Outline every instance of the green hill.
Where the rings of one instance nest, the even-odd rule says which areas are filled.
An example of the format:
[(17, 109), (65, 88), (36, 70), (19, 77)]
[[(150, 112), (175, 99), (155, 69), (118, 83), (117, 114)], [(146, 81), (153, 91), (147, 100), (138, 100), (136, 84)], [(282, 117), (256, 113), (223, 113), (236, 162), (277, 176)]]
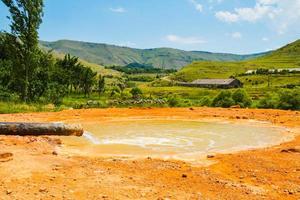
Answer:
[(179, 69), (184, 66), (194, 61), (199, 60), (231, 61), (239, 61), (265, 55), (265, 53), (259, 54), (245, 55), (241, 55), (218, 53), (214, 53), (198, 51), (185, 51), (176, 49), (168, 48), (144, 49), (137, 49), (112, 45), (83, 42), (67, 40), (60, 40), (55, 42), (48, 42), (42, 41), (40, 42), (42, 46), (49, 48), (61, 53), (69, 53), (72, 55), (77, 56), (89, 62), (107, 66), (116, 65), (124, 66), (131, 63), (137, 63), (151, 65), (158, 68), (173, 69)]
[(227, 78), (231, 76), (235, 76), (238, 74), (244, 73), (249, 70), (253, 70), (261, 68), (270, 69), (295, 68), (300, 68), (300, 40), (298, 40), (264, 56), (244, 61), (232, 62), (208, 61), (198, 61), (188, 65), (179, 71), (173, 78), (180, 81), (190, 81), (203, 78)]
[[(91, 68), (94, 71), (103, 75), (110, 75), (121, 76), (120, 72), (116, 71), (117, 70), (108, 69), (101, 65), (89, 62), (81, 58), (79, 58), (79, 61), (84, 65), (87, 67)], [(51, 51), (53, 52), (51, 52), (54, 58), (56, 58), (63, 59), (66, 54), (64, 53), (59, 52), (54, 50)], [(50, 48), (43, 46), (41, 46), (42, 49), (46, 51), (52, 50)]]

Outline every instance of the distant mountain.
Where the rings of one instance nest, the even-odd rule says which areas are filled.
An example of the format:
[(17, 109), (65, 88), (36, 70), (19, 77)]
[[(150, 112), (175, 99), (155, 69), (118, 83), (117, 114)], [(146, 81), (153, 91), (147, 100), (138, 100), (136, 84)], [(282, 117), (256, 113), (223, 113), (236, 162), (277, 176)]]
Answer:
[(228, 62), (216, 61), (197, 61), (190, 64), (180, 70), (173, 78), (177, 80), (184, 81), (192, 81), (197, 79), (208, 78), (227, 78), (239, 74), (244, 73), (249, 70), (253, 70), (261, 68), (268, 69), (300, 68), (300, 40), (298, 40), (266, 55), (259, 57), (243, 61)]
[(92, 43), (76, 41), (66, 40), (60, 40), (55, 42), (51, 42), (41, 41), (41, 45), (47, 48), (49, 48), (61, 53), (69, 53), (72, 55), (77, 56), (89, 62), (94, 63), (101, 65), (108, 66), (116, 65), (123, 66), (127, 65), (131, 63), (138, 63), (147, 65), (151, 65), (157, 68), (174, 69), (179, 69), (188, 64), (194, 61), (204, 60), (223, 61), (239, 61), (252, 58), (258, 57), (266, 54), (266, 53), (246, 55), (241, 55), (220, 53), (216, 53), (197, 51), (185, 51), (176, 49), (168, 48), (143, 49), (139, 49), (124, 47), (113, 45)]

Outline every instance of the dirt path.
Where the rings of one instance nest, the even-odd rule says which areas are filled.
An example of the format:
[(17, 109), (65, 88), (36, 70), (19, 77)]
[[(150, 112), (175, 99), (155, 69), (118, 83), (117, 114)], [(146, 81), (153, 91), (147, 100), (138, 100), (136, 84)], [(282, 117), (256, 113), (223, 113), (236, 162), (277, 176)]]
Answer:
[[(270, 148), (240, 152), (234, 154), (218, 155), (210, 159), (217, 162), (209, 167), (190, 166), (191, 164), (179, 161), (165, 161), (148, 158), (140, 160), (121, 160), (117, 158), (77, 157), (59, 154), (60, 142), (59, 138), (39, 137), (10, 137), (0, 136), (0, 195), (0, 199), (19, 199), (106, 199), (300, 199), (300, 136), (293, 141)], [(93, 110), (72, 110), (55, 113), (43, 113), (4, 115), (0, 115), (0, 121), (54, 122), (58, 121), (74, 123), (103, 120), (117, 120), (121, 118), (153, 118), (157, 117), (193, 119), (214, 118), (223, 118), (231, 120), (247, 120), (251, 119), (267, 121), (290, 128), (300, 134), (300, 112), (271, 110), (231, 109), (214, 109), (210, 108), (180, 109), (174, 109), (115, 109)], [(1, 157), (6, 152), (14, 154)]]

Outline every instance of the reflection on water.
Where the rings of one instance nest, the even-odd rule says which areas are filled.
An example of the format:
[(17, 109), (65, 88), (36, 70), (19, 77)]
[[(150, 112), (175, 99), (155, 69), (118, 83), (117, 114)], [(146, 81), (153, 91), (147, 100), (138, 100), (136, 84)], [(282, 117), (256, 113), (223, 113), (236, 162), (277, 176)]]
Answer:
[(183, 121), (177, 120), (129, 120), (127, 121), (94, 123), (92, 124), (84, 124), (85, 132), (84, 137), (80, 139), (76, 138), (66, 138), (65, 142), (67, 146), (73, 146), (80, 147), (83, 151), (87, 149), (101, 155), (126, 155), (131, 156), (138, 155), (184, 157), (203, 154), (254, 148), (277, 144), (287, 139), (284, 133), (285, 129), (263, 124), (258, 124), (253, 122), (238, 124), (232, 123), (216, 122)]

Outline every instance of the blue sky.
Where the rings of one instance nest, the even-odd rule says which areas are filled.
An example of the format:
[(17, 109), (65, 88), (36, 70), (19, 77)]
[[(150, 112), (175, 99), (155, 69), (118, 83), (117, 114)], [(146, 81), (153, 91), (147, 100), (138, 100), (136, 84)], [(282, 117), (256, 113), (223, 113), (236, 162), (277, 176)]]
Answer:
[[(244, 54), (260, 52), (277, 48), (285, 44), (300, 38), (300, 0), (45, 0), (45, 14), (40, 31), (40, 40), (54, 41), (61, 39), (68, 39), (101, 43), (106, 43), (139, 48), (172, 47), (187, 50), (195, 50)], [(0, 6), (0, 29), (8, 30), (7, 9), (1, 1)]]

